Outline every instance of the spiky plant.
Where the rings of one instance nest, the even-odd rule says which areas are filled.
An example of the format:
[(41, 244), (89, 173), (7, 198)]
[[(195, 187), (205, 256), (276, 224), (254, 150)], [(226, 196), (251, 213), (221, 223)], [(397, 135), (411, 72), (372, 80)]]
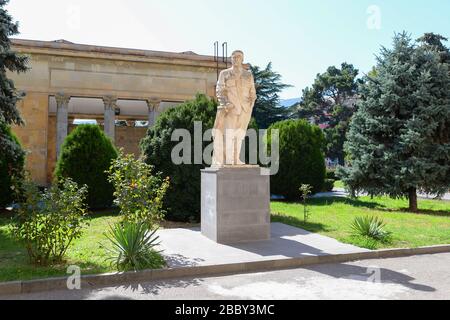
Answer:
[(108, 260), (120, 271), (127, 271), (132, 270), (136, 271), (146, 269), (156, 269), (165, 266), (165, 261), (158, 251), (154, 248), (159, 245), (159, 236), (156, 235), (157, 230), (149, 230), (147, 225), (143, 222), (126, 222), (124, 223), (118, 223), (110, 227), (110, 230), (105, 235), (107, 239), (111, 242), (113, 248), (104, 247), (109, 254)]
[(390, 233), (384, 229), (386, 225), (382, 219), (375, 216), (366, 216), (364, 217), (356, 217), (353, 222), (351, 227), (354, 235), (368, 237), (377, 240), (384, 241), (389, 237)]

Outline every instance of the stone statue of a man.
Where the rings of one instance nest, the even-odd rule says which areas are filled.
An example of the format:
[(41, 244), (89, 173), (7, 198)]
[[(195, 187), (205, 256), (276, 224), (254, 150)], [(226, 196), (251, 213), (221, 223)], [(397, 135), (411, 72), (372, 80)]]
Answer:
[(217, 86), (217, 96), (219, 103), (216, 120), (213, 131), (214, 143), (214, 153), (212, 166), (239, 165), (244, 165), (240, 158), (242, 143), (245, 138), (251, 118), (254, 105), (257, 97), (255, 87), (254, 79), (251, 71), (245, 69), (243, 65), (244, 55), (242, 51), (234, 51), (232, 54), (232, 67), (221, 72), (219, 78)]

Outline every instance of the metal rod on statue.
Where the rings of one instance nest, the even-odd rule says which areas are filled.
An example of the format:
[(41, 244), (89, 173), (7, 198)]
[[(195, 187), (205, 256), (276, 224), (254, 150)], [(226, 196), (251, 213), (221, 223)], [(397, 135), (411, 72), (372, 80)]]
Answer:
[(222, 45), (222, 61), (226, 64), (226, 68), (228, 68), (228, 46), (227, 42), (224, 42)]
[(216, 63), (217, 79), (218, 81), (219, 75), (219, 42), (217, 41), (215, 42), (214, 43), (214, 60)]

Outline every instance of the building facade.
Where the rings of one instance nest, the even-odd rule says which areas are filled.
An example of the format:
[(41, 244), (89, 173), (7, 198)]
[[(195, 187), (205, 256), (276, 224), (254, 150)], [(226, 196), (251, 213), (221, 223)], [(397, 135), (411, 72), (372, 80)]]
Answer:
[(175, 53), (74, 44), (63, 40), (52, 41), (14, 40), (12, 49), (30, 57), (30, 70), (24, 74), (8, 74), (18, 89), (27, 95), (18, 105), (25, 122), (24, 126), (12, 128), (28, 152), (27, 167), (36, 183), (47, 186), (51, 181), (57, 158), (62, 144), (68, 133), (79, 123), (87, 120), (99, 124), (118, 147), (123, 147), (126, 152), (138, 154), (140, 141), (147, 131), (147, 127), (153, 125), (158, 115), (166, 109), (193, 98), (199, 92), (214, 98), (218, 72), (226, 67), (225, 63), (216, 61), (215, 57), (199, 55), (191, 52)]

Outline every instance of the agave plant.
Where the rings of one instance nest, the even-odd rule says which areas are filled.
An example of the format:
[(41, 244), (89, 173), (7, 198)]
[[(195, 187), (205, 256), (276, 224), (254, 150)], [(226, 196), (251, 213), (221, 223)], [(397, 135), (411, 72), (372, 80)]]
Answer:
[(156, 234), (157, 230), (150, 231), (147, 224), (142, 222), (127, 222), (123, 223), (118, 223), (110, 227), (110, 230), (104, 235), (111, 241), (112, 248), (104, 247), (110, 255), (108, 259), (120, 271), (135, 270), (133, 271), (142, 270), (148, 268), (159, 268), (165, 265), (164, 259), (154, 248), (159, 245), (159, 238)]
[(391, 234), (384, 229), (386, 225), (383, 220), (375, 216), (370, 217), (369, 215), (364, 217), (356, 217), (353, 222), (351, 227), (354, 234), (357, 235), (368, 237), (373, 239), (382, 241), (387, 239), (386, 238)]

